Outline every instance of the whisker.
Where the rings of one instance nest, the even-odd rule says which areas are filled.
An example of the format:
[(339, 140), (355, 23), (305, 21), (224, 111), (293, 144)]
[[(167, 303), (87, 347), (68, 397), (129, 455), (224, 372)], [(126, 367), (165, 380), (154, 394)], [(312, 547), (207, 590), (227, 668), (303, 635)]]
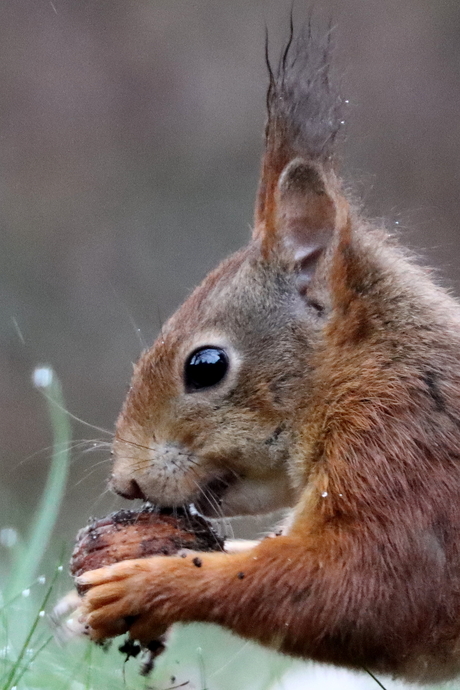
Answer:
[(92, 504), (91, 509), (93, 511), (95, 511), (97, 507), (108, 494), (111, 494), (113, 498), (109, 512), (116, 510), (118, 499), (111, 491), (109, 487), (106, 487), (101, 493), (95, 500)]
[[(225, 538), (234, 538), (234, 531), (230, 520), (224, 514), (219, 500), (214, 493), (209, 487), (202, 487), (199, 483), (195, 482), (199, 491), (211, 505), (213, 505), (218, 516), (212, 520), (218, 520), (220, 529), (218, 530), (221, 536)], [(236, 472), (232, 470), (234, 476), (239, 476)]]
[(83, 425), (110, 436), (113, 437), (113, 432), (89, 423), (75, 415), (58, 403), (55, 399), (50, 396), (43, 390), (41, 390), (42, 395), (53, 405), (62, 412), (75, 421)]
[(146, 450), (151, 450), (153, 449), (149, 446), (144, 445), (130, 440), (124, 439), (117, 435), (116, 437), (115, 435), (115, 440), (120, 441), (129, 445), (131, 445), (138, 448)]
[(222, 519), (223, 515), (222, 510), (219, 502), (213, 491), (208, 488), (202, 487), (198, 482), (194, 481), (194, 482), (198, 489), (200, 494), (204, 496), (204, 497), (213, 507)]
[(88, 479), (95, 474), (99, 467), (109, 461), (109, 459), (107, 459), (94, 464), (79, 480), (74, 483), (72, 488), (76, 488), (77, 487), (83, 483)]
[[(12, 470), (13, 472), (24, 466), (24, 465), (37, 459), (44, 461), (48, 459), (52, 451), (55, 451), (63, 453), (67, 451), (74, 453), (77, 452), (84, 453), (95, 452), (106, 449), (111, 447), (111, 443), (95, 439), (87, 440), (73, 440), (65, 441), (44, 447), (23, 458), (17, 462)], [(79, 458), (79, 454), (77, 457), (72, 457), (70, 462), (73, 466)]]
[(111, 288), (116, 298), (122, 307), (132, 326), (141, 346), (142, 350), (147, 349), (147, 344), (142, 334), (141, 329), (137, 325), (124, 299), (121, 298), (111, 281), (110, 284)]

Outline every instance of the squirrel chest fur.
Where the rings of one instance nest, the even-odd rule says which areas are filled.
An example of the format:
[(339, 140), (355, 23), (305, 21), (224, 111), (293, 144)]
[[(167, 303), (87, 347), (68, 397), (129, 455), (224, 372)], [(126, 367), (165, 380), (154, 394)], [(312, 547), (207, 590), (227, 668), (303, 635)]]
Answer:
[(262, 513), (290, 507), (290, 521), (282, 536), (267, 539), (240, 553), (204, 553), (198, 570), (191, 558), (157, 557), (128, 561), (87, 573), (79, 579), (89, 589), (82, 604), (93, 638), (100, 639), (130, 630), (133, 638), (151, 640), (177, 621), (215, 622), (241, 635), (296, 656), (425, 681), (451, 677), (460, 672), (460, 306), (383, 231), (368, 224), (348, 200), (336, 170), (335, 144), (341, 124), (341, 99), (329, 82), (327, 42), (291, 38), (276, 71), (269, 66), (268, 123), (251, 244), (216, 267), (165, 325), (156, 343), (139, 358), (118, 423), (114, 443), (113, 490), (129, 498), (144, 498), (161, 506), (177, 506), (193, 502), (203, 514), (214, 517)]

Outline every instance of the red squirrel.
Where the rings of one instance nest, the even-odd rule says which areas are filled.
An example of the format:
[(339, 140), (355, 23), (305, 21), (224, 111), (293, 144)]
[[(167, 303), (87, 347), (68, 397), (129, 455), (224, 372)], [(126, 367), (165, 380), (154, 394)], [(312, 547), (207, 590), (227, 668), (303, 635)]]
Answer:
[(143, 498), (163, 507), (194, 502), (200, 512), (213, 517), (262, 513), (289, 507), (291, 515), (280, 537), (267, 538), (238, 553), (202, 553), (199, 559), (159, 556), (123, 562), (81, 575), (80, 584), (88, 587), (81, 613), (94, 640), (129, 632), (133, 638), (148, 642), (175, 622), (211, 622), (289, 655), (421, 681), (449, 678), (460, 672), (460, 306), (382, 229), (369, 224), (348, 197), (337, 171), (337, 141), (342, 122), (342, 100), (330, 82), (328, 41), (292, 35), (276, 69), (269, 65), (268, 112), (265, 149), (251, 242), (212, 271), (164, 326), (155, 344), (140, 356), (116, 428), (112, 488), (126, 498)]

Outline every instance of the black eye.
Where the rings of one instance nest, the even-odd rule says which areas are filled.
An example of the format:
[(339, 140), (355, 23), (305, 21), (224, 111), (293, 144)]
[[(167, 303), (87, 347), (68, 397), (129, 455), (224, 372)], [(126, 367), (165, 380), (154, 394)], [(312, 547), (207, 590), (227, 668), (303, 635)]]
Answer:
[(221, 382), (227, 372), (229, 364), (228, 357), (223, 349), (212, 347), (207, 347), (197, 350), (191, 354), (185, 365), (184, 374), (186, 391), (189, 393), (205, 388), (211, 387)]

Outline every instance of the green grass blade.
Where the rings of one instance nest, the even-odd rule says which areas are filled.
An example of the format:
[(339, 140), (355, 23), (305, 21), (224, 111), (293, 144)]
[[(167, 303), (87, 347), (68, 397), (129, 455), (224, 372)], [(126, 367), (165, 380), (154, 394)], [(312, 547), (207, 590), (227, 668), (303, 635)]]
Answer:
[(21, 665), (29, 645), (40, 621), (40, 611), (45, 609), (50, 597), (56, 580), (59, 573), (59, 568), (57, 568), (52, 579), (38, 611), (22, 646), (18, 656), (11, 669), (5, 681), (2, 685), (2, 690), (11, 690), (9, 689), (17, 683), (13, 681), (18, 674), (18, 671), (21, 677), (26, 669), (21, 669)]
[(29, 668), (38, 656), (40, 655), (53, 639), (53, 635), (50, 635), (37, 649), (32, 656), (19, 672), (12, 683), (13, 687), (17, 686), (19, 682), (22, 678), (25, 673), (29, 670)]
[(71, 428), (69, 418), (65, 411), (65, 405), (60, 382), (51, 367), (39, 367), (34, 372), (34, 385), (42, 391), (48, 402), (48, 411), (50, 416), (53, 439), (53, 447), (51, 463), (45, 487), (32, 523), (33, 527), (26, 542), (26, 547), (13, 565), (7, 590), (9, 597), (29, 586), (35, 575), (49, 542), (53, 528), (56, 522), (65, 491), (69, 467)]

